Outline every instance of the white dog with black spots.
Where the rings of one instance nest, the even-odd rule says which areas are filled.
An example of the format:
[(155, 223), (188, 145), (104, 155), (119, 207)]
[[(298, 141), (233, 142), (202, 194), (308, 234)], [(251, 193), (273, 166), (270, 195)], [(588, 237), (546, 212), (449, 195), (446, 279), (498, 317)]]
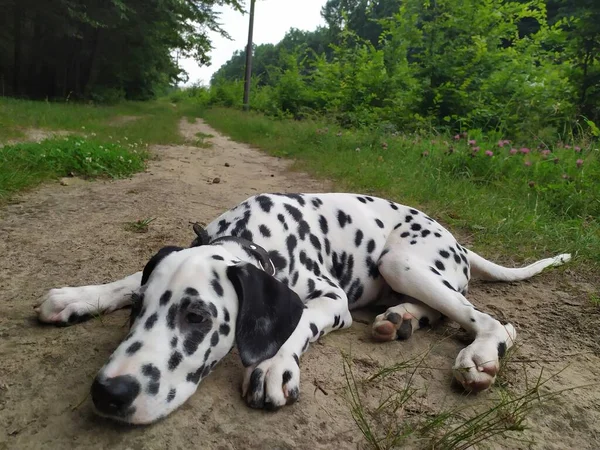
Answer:
[(511, 281), (528, 279), (548, 267), (561, 265), (571, 259), (569, 254), (544, 259), (523, 268), (506, 268), (488, 261), (459, 244), (448, 230), (421, 211), (381, 198), (345, 193), (315, 194), (264, 194), (253, 196), (215, 219), (204, 229), (194, 226), (197, 237), (189, 248), (167, 246), (154, 255), (142, 271), (109, 284), (51, 289), (36, 309), (40, 321), (60, 325), (71, 325), (97, 314), (131, 306), (130, 331), (98, 373), (90, 390), (98, 414), (132, 424), (149, 424), (173, 412), (189, 398), (217, 363), (236, 345), (246, 371), (241, 392), (249, 407), (273, 409), (296, 402), (300, 391), (300, 359), (311, 343), (330, 332), (352, 326), (351, 310), (390, 298), (395, 291), (412, 301), (396, 305), (375, 318), (371, 333), (379, 342), (408, 338), (419, 328), (433, 325), (445, 316), (472, 334), (475, 340), (458, 354), (454, 367), (454, 376), (469, 391), (484, 391), (494, 383), (502, 355), (515, 343), (516, 329), (510, 324), (504, 324), (474, 307), (465, 297), (471, 275), (488, 280)]

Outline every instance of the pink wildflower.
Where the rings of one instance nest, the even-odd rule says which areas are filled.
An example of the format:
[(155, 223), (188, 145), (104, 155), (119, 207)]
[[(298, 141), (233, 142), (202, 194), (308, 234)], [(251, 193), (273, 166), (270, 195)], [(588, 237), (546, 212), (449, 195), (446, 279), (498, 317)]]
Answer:
[(564, 147), (565, 149), (569, 149), (572, 147), (569, 145), (565, 145)]
[(474, 139), (468, 141), (468, 145), (476, 145), (476, 140), (472, 140)]
[(520, 152), (523, 154), (528, 154), (530, 153), (530, 149), (524, 147), (520, 149)]
[(518, 151), (516, 148), (512, 148), (509, 152), (511, 155), (515, 155)]
[(461, 136), (458, 134), (454, 136), (454, 140), (460, 140)]
[(486, 157), (487, 156), (491, 157), (495, 154), (491, 151), (489, 150), (485, 152)]
[(578, 159), (576, 162), (577, 167), (579, 168), (583, 165), (584, 161), (582, 159)]
[(472, 148), (472, 152), (476, 153), (477, 152), (481, 149), (480, 148), (479, 146), (476, 146)]
[(505, 143), (505, 141), (503, 140), (499, 140), (497, 145), (501, 148), (504, 147)]
[(468, 133), (467, 132), (463, 132), (462, 135), (462, 136), (466, 138), (468, 135)]
[(572, 149), (574, 149), (574, 151), (578, 153), (581, 152), (581, 148), (577, 146), (576, 146)]
[(528, 167), (532, 165), (531, 161), (526, 161), (525, 160), (524, 165)]

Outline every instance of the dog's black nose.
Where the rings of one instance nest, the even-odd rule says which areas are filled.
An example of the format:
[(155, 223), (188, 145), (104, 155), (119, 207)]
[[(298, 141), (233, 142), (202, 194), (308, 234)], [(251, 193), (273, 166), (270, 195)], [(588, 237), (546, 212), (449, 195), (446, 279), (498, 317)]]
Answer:
[(126, 413), (128, 409), (140, 392), (140, 384), (133, 376), (128, 375), (110, 378), (99, 379), (97, 376), (91, 387), (91, 394), (93, 402), (97, 409), (102, 413), (113, 415), (121, 415)]

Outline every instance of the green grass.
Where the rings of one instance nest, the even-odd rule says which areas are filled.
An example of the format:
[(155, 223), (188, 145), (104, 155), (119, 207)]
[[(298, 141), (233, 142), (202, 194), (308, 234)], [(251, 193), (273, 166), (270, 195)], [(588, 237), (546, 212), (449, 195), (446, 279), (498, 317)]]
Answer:
[(56, 139), (48, 139), (38, 143), (23, 143), (5, 146), (0, 149), (0, 201), (6, 201), (12, 193), (35, 186), (44, 181), (60, 177), (75, 176), (90, 178), (105, 176), (116, 178), (127, 176), (144, 169), (148, 154), (144, 147), (135, 142), (124, 145), (94, 141), (76, 137), (68, 137)]
[[(362, 377), (355, 373), (352, 357), (343, 354), (343, 365), (346, 383), (344, 396), (353, 419), (363, 436), (367, 449), (384, 450), (396, 448), (461, 450), (477, 448), (494, 440), (510, 447), (525, 444), (529, 447), (534, 443), (525, 432), (529, 429), (528, 417), (532, 411), (559, 398), (566, 391), (590, 386), (575, 386), (556, 391), (548, 390), (547, 383), (559, 374), (545, 378), (542, 370), (530, 382), (525, 371), (525, 385), (518, 388), (505, 389), (497, 385), (488, 395), (481, 399), (477, 397), (460, 397), (454, 402), (445, 399), (440, 403), (423, 401), (423, 395), (427, 395), (427, 386), (416, 380), (422, 370), (432, 370), (423, 364), (432, 347), (423, 353), (388, 367), (383, 368), (368, 376)], [(381, 399), (374, 404), (366, 398), (375, 396)]]
[(150, 223), (154, 221), (157, 218), (149, 218), (141, 220), (125, 223), (125, 229), (132, 232), (139, 233), (144, 233), (148, 232)]
[[(258, 114), (229, 109), (205, 109), (201, 116), (212, 126), (236, 140), (256, 145), (273, 155), (296, 159), (297, 167), (335, 181), (337, 189), (378, 195), (421, 208), (451, 228), (474, 250), (483, 252), (486, 257), (502, 261), (513, 254), (516, 261), (523, 262), (564, 252), (571, 252), (579, 262), (597, 267), (600, 263), (600, 226), (597, 215), (591, 213), (600, 209), (600, 185), (594, 178), (600, 174), (598, 151), (591, 142), (581, 153), (574, 154), (572, 149), (554, 148), (551, 161), (544, 160), (540, 151), (510, 156), (509, 148), (499, 149), (495, 141), (488, 143), (483, 139), (481, 151), (472, 159), (471, 148), (463, 138), (458, 142), (441, 136), (389, 135), (379, 131), (357, 130), (342, 130), (331, 125), (307, 121), (275, 120)], [(492, 148), (495, 154), (493, 158), (486, 156), (483, 150)], [(584, 158), (584, 164), (578, 168), (576, 160)], [(531, 167), (523, 163), (530, 158), (534, 161)], [(577, 212), (565, 205), (577, 205)], [(561, 163), (553, 161), (558, 154)], [(570, 179), (561, 178), (564, 172)]]
[(99, 106), (76, 103), (57, 103), (19, 100), (7, 98), (0, 98), (0, 143), (12, 138), (22, 137), (25, 129), (32, 128), (47, 130), (62, 130), (112, 141), (140, 141), (150, 144), (171, 144), (182, 143), (183, 139), (178, 132), (178, 124), (181, 117), (191, 112), (185, 104), (173, 105), (167, 101), (141, 102), (126, 102), (113, 106)]
[[(174, 105), (165, 100), (150, 102), (126, 102), (113, 106), (99, 106), (77, 103), (40, 102), (0, 98), (0, 202), (7, 200), (12, 193), (35, 186), (42, 182), (59, 177), (74, 175), (90, 178), (104, 176), (116, 178), (130, 175), (144, 169), (144, 161), (150, 156), (146, 149), (150, 144), (184, 144), (184, 139), (177, 129), (182, 116), (194, 116), (191, 104)], [(47, 139), (40, 143), (23, 143), (2, 147), (2, 143), (10, 139), (24, 140), (28, 129), (48, 131), (64, 131), (71, 137)]]

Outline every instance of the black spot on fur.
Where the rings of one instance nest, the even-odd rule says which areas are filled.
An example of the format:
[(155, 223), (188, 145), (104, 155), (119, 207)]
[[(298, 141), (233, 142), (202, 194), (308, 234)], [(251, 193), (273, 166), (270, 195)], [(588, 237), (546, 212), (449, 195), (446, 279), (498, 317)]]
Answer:
[(359, 196), (359, 197), (356, 198), (362, 203), (365, 204), (367, 203), (367, 200), (364, 198)]
[(286, 245), (288, 250), (290, 261), (289, 266), (289, 270), (290, 274), (293, 271), (294, 267), (294, 251), (297, 245), (297, 238), (293, 235), (289, 235), (286, 240)]
[(304, 352), (308, 349), (309, 343), (309, 338), (307, 338), (304, 345), (302, 349), (302, 352)]
[(266, 238), (272, 237), (271, 236), (271, 232), (269, 228), (265, 225), (261, 224), (259, 227), (259, 230), (262, 236)]
[(288, 226), (284, 216), (282, 215), (284, 214), (278, 214), (277, 216), (278, 220), (282, 223), (283, 226), (286, 231), (288, 230)]
[(301, 220), (298, 226), (298, 233), (301, 240), (305, 240), (306, 236), (310, 233), (310, 227), (306, 221), (302, 220)]
[(145, 323), (144, 327), (147, 331), (148, 330), (152, 329), (158, 318), (157, 313), (154, 313), (148, 317)]
[(171, 356), (168, 362), (168, 369), (172, 371), (176, 369), (181, 362), (183, 358), (183, 356), (180, 352), (176, 351), (171, 354)]
[(367, 266), (369, 272), (369, 276), (374, 279), (378, 278), (380, 274), (378, 267), (374, 260), (369, 256), (368, 255), (365, 262)]
[(418, 215), (420, 213), (417, 210), (413, 209), (409, 209), (409, 212), (414, 215)]
[(378, 226), (378, 227), (383, 229), (384, 228), (384, 224), (381, 220), (377, 219), (375, 219), (375, 221)]
[(172, 401), (175, 398), (176, 394), (176, 389), (174, 388), (170, 390), (168, 395), (167, 397), (167, 401), (168, 403)]
[(171, 340), (171, 347), (174, 348), (177, 346), (178, 341), (178, 337), (176, 336), (174, 336)]
[(468, 267), (467, 269), (467, 267), (463, 267), (463, 273), (466, 278), (469, 279)]
[(282, 384), (286, 384), (287, 383), (291, 380), (292, 376), (292, 375), (291, 371), (287, 370), (285, 371), (284, 372), (282, 378)]
[(170, 329), (174, 329), (175, 327), (175, 321), (177, 313), (178, 307), (175, 303), (169, 308), (167, 315), (167, 324)]
[(388, 248), (384, 249), (380, 255), (380, 259), (384, 257), (384, 256), (390, 252), (390, 249), (386, 249)]
[(323, 292), (320, 290), (315, 290), (306, 298), (310, 299), (314, 299), (322, 296)]
[(325, 294), (322, 296), (333, 299), (338, 299), (340, 298), (339, 295), (338, 295), (334, 293), (330, 292)]
[(374, 202), (374, 199), (371, 197), (367, 196), (365, 197), (367, 201), (372, 202)]
[(159, 302), (161, 306), (163, 306), (167, 304), (170, 300), (172, 296), (172, 292), (170, 290), (166, 290), (161, 296)]
[(147, 393), (151, 395), (155, 395), (159, 392), (160, 384), (161, 383), (151, 382), (148, 385), (147, 389)]
[(323, 204), (322, 200), (319, 199), (319, 198), (315, 198), (311, 201), (312, 203), (314, 208), (317, 209)]
[(221, 297), (223, 296), (224, 292), (223, 288), (219, 281), (215, 277), (211, 282), (211, 287), (212, 285), (213, 289), (218, 296)]
[(308, 282), (308, 292), (310, 293), (314, 291), (315, 289), (315, 283), (313, 279), (311, 278), (309, 278), (307, 284)]
[(274, 204), (270, 198), (266, 196), (262, 195), (259, 195), (256, 199), (261, 208), (264, 212), (269, 213)]
[(231, 321), (230, 320), (230, 315), (228, 309), (224, 307), (223, 309), (224, 313), (224, 320), (227, 322)]
[(297, 271), (293, 274), (292, 285), (293, 286), (295, 286), (297, 284), (299, 277), (299, 271)]
[(319, 219), (319, 222), (320, 228), (323, 234), (327, 234), (328, 232), (328, 223), (326, 219), (322, 214)]
[(224, 323), (225, 324), (221, 324), (219, 328), (219, 332), (223, 335), (226, 336), (228, 335), (230, 331), (230, 327), (228, 324)]
[(216, 331), (212, 334), (211, 339), (211, 346), (214, 347), (218, 345), (219, 339), (219, 333)]
[(201, 331), (197, 330), (193, 330), (185, 339), (183, 345), (185, 353), (189, 356), (195, 353), (198, 347), (203, 340), (205, 336)]
[(475, 323), (476, 321), (476, 319), (474, 318), (470, 318), (471, 322)]
[(435, 236), (439, 238), (441, 237), (441, 234), (437, 232), (435, 232), (434, 235)]
[(411, 240), (410, 243), (412, 245), (414, 245), (418, 242), (415, 240)]
[(310, 234), (310, 239), (311, 243), (313, 246), (317, 251), (320, 251), (322, 247), (321, 246), (320, 239), (319, 241), (318, 237), (313, 234)]
[(355, 243), (356, 247), (359, 247), (361, 245), (364, 235), (363, 233), (360, 229), (356, 231), (355, 238)]
[(413, 223), (411, 226), (411, 230), (416, 231), (418, 231), (422, 229), (421, 225), (417, 223)]
[(186, 295), (193, 296), (198, 296), (199, 294), (197, 290), (193, 288), (189, 287), (187, 288), (186, 288), (184, 292)]
[(276, 193), (278, 194), (273, 194), (275, 195), (282, 196), (295, 200), (299, 203), (300, 206), (304, 206), (306, 203), (304, 199), (302, 194), (298, 194)]
[(338, 212), (337, 216), (338, 222), (341, 228), (344, 228), (346, 224), (351, 224), (352, 222), (352, 218), (342, 210), (338, 210)]
[(393, 203), (390, 202), (390, 206), (393, 210), (397, 210), (399, 209), (397, 205)]
[(500, 342), (498, 345), (497, 351), (498, 351), (499, 358), (503, 358), (505, 355), (507, 348), (506, 343), (504, 342)]
[(334, 328), (339, 325), (340, 319), (342, 318), (338, 315), (335, 315), (334, 317), (334, 321), (332, 327)]
[(374, 251), (376, 245), (374, 240), (372, 239), (368, 242), (367, 246), (367, 250), (370, 254), (371, 253)]
[(222, 219), (218, 224), (219, 228), (218, 229), (218, 233), (220, 234), (224, 233), (231, 224), (227, 221), (224, 219)]
[(295, 353), (294, 352), (293, 357), (297, 365), (299, 366), (299, 358), (297, 354)]
[(407, 215), (405, 218), (405, 222), (408, 223), (409, 223), (413, 220), (413, 216), (411, 215)]
[(430, 269), (433, 273), (437, 275), (441, 275), (441, 273), (433, 267), (430, 267)]
[(445, 266), (444, 265), (440, 260), (436, 260), (435, 263), (436, 268), (441, 271), (443, 271), (445, 270)]
[(454, 257), (455, 262), (458, 264), (462, 263), (461, 262), (461, 259), (459, 255), (455, 254)]
[(142, 374), (151, 379), (151, 381), (158, 382), (160, 379), (161, 373), (159, 369), (155, 366), (152, 364), (146, 364), (142, 366)]
[(410, 236), (410, 232), (404, 232), (399, 235), (403, 238), (409, 237)]
[(326, 238), (325, 239), (325, 250), (327, 255), (330, 255), (331, 251), (330, 241)]
[(138, 341), (137, 341), (133, 343), (127, 348), (126, 352), (128, 355), (132, 355), (136, 353), (142, 346), (142, 343)]
[(430, 233), (431, 235), (431, 231), (430, 231), (426, 229), (421, 231), (421, 236), (424, 238), (428, 236)]
[(205, 370), (205, 366), (203, 364), (201, 367), (194, 372), (189, 372), (186, 378), (187, 381), (190, 382), (197, 384), (199, 382), (203, 372)]
[(447, 259), (447, 258), (451, 257), (450, 256), (449, 252), (448, 252), (444, 250), (440, 250), (439, 253), (442, 257)]
[(444, 280), (443, 279), (443, 283), (447, 288), (451, 289), (451, 290), (456, 292), (456, 290), (448, 281)]
[(273, 251), (269, 251), (269, 257), (271, 261), (277, 270), (284, 270), (287, 265), (287, 261), (278, 251), (274, 250)]
[(216, 318), (218, 316), (218, 312), (216, 306), (211, 302), (209, 302), (208, 307), (209, 310), (212, 316)]
[(222, 256), (218, 255), (212, 255), (211, 258), (215, 260), (224, 261), (224, 258)]
[(403, 224), (404, 223), (399, 223), (395, 225), (394, 230), (396, 230), (402, 226)]
[(319, 331), (317, 327), (314, 323), (310, 323), (310, 328), (312, 332), (313, 336), (313, 337), (317, 336), (318, 332)]
[(284, 207), (286, 210), (292, 217), (296, 222), (300, 222), (302, 220), (303, 216), (300, 210), (297, 208), (289, 204), (284, 204)]

